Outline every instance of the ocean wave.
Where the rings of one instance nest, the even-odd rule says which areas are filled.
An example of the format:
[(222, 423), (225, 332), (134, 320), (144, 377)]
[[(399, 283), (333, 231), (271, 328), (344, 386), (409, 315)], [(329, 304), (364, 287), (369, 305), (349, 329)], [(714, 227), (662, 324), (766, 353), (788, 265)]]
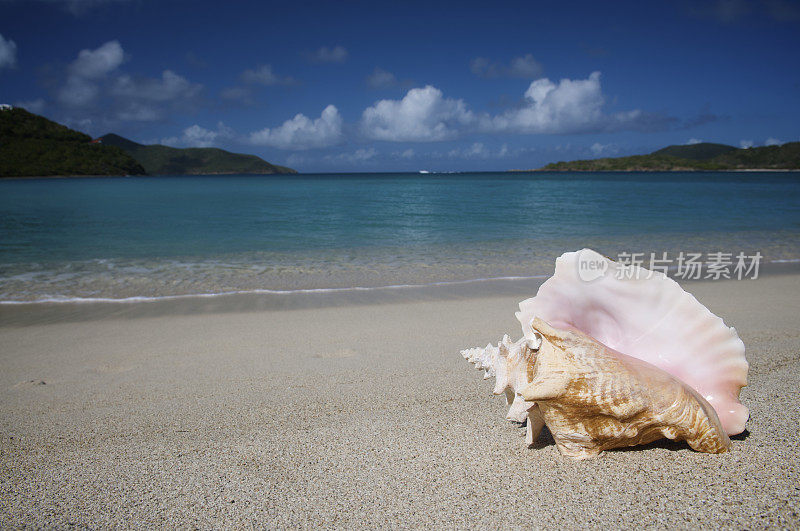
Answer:
[[(0, 263), (0, 305), (13, 305), (56, 303), (132, 303), (245, 295), (287, 296), (309, 294), (374, 292), (384, 290), (406, 290), (497, 281), (544, 279), (551, 273), (554, 261), (565, 249), (594, 248), (611, 257), (621, 257), (623, 250), (630, 257), (633, 250), (646, 251), (655, 246), (668, 255), (672, 262), (667, 269), (671, 276), (677, 269), (676, 258), (681, 250), (708, 251), (722, 249), (734, 254), (743, 249), (749, 257), (757, 250), (763, 255), (761, 264), (785, 268), (800, 264), (800, 246), (795, 233), (768, 240), (769, 235), (759, 233), (644, 235), (623, 240), (502, 240), (455, 246), (359, 248), (293, 253), (256, 252), (195, 257), (136, 259), (111, 258), (69, 262)], [(638, 252), (639, 259), (651, 254)]]
[(210, 298), (240, 295), (283, 295), (306, 294), (339, 293), (388, 290), (417, 289), (441, 286), (449, 286), (498, 281), (514, 281), (535, 280), (545, 278), (549, 275), (534, 275), (530, 276), (509, 276), (481, 278), (464, 280), (444, 281), (416, 284), (398, 284), (372, 287), (362, 286), (327, 288), (309, 288), (276, 290), (268, 289), (235, 290), (212, 293), (202, 293), (155, 296), (136, 296), (121, 298), (95, 297), (47, 297), (29, 301), (11, 300), (0, 300), (0, 305), (25, 305), (51, 303), (131, 303), (154, 302), (170, 300), (181, 300), (197, 298)]

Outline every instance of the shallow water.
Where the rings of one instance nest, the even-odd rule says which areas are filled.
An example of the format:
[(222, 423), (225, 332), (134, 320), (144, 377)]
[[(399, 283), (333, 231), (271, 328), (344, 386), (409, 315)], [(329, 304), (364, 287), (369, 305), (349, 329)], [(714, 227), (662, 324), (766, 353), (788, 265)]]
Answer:
[(221, 293), (413, 285), (504, 277), (535, 277), (551, 273), (553, 259), (564, 251), (589, 246), (613, 258), (622, 252), (667, 252), (674, 260), (679, 252), (760, 252), (766, 261), (800, 259), (800, 175), (796, 173), (605, 173), (601, 174), (487, 173), (441, 175), (369, 174), (115, 178), (8, 180), (0, 182), (0, 301), (114, 299)]

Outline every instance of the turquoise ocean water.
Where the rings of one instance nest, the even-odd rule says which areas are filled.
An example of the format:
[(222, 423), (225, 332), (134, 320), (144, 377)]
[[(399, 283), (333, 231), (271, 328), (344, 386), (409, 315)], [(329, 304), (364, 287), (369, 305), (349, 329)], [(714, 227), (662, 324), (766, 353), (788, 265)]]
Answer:
[(595, 173), (350, 174), (273, 176), (173, 176), (134, 178), (27, 179), (0, 181), (0, 302), (90, 299), (123, 299), (236, 292), (366, 288), (395, 285), (472, 281), (502, 277), (531, 277), (550, 274), (554, 258), (563, 252), (589, 246), (612, 257), (621, 252), (699, 252), (762, 253), (766, 262), (800, 260), (800, 173), (761, 172), (709, 173)]

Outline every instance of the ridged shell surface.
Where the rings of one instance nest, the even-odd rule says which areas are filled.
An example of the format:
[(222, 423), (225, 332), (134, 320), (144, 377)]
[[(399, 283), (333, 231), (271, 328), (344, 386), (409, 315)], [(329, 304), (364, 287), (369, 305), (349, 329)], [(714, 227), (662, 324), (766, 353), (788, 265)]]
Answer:
[(595, 457), (604, 450), (647, 443), (663, 437), (686, 441), (696, 451), (711, 453), (726, 453), (731, 444), (713, 408), (693, 389), (670, 374), (648, 363), (612, 350), (578, 331), (556, 329), (537, 317), (533, 322), (533, 327), (542, 339), (535, 355), (531, 357), (531, 381), (521, 392), (525, 400), (537, 404), (560, 452), (565, 456), (581, 459)]

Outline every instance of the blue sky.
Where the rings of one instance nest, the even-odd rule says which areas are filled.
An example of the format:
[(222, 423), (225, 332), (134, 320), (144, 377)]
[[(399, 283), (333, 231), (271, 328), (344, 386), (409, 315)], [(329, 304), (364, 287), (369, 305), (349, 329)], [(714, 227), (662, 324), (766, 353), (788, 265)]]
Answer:
[(0, 102), (18, 105), (95, 136), (115, 132), (136, 141), (179, 146), (213, 146), (248, 153), (304, 171), (449, 171), (535, 168), (554, 161), (645, 153), (666, 145), (705, 141), (754, 146), (800, 140), (800, 2), (785, 0), (715, 0), (707, 2), (413, 2), (271, 2), (179, 0), (0, 0)]

